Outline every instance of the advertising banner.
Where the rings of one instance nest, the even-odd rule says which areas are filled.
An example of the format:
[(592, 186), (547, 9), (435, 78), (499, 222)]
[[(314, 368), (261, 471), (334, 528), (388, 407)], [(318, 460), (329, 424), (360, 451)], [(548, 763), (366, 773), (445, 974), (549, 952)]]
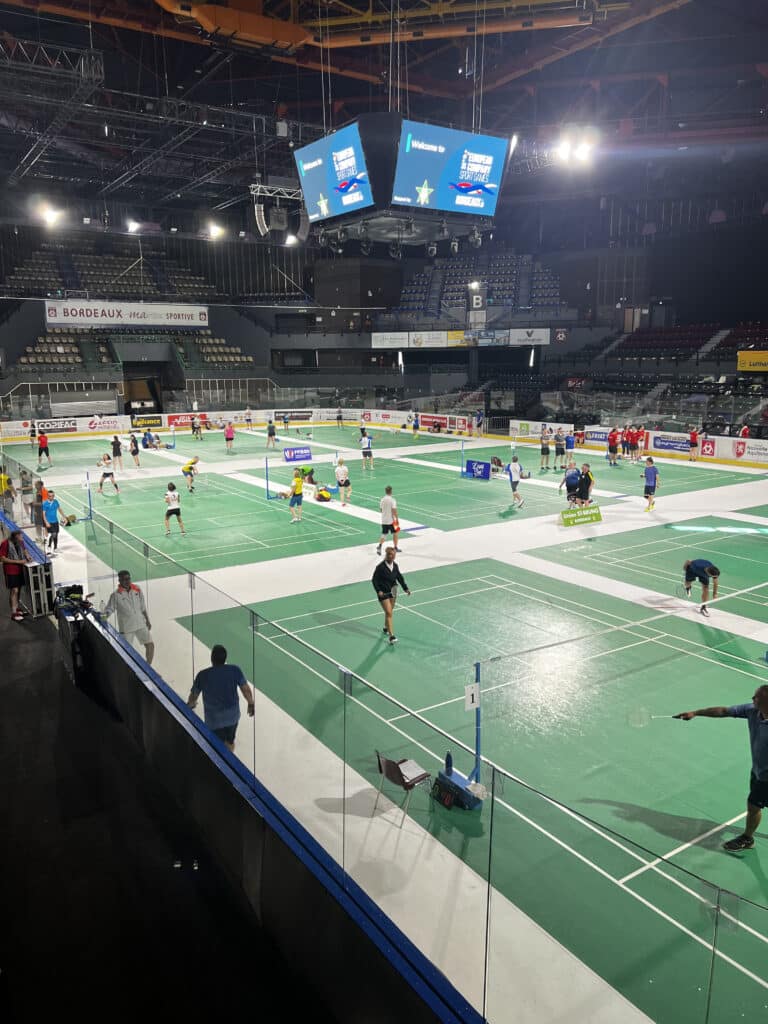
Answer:
[(711, 438), (700, 440), (700, 455), (704, 457), (713, 458), (716, 456), (718, 449), (718, 444), (716, 440)]
[(560, 427), (566, 434), (574, 429), (573, 424), (569, 424), (550, 421), (535, 421), (529, 420), (523, 421), (512, 419), (509, 424), (510, 436), (524, 438), (528, 437), (532, 440), (538, 441), (543, 427), (546, 426), (554, 432)]
[(296, 447), (292, 448), (283, 448), (284, 461), (289, 462), (303, 462), (312, 460), (312, 451), (310, 447)]
[(762, 350), (743, 350), (737, 352), (737, 371), (742, 372), (768, 372), (768, 351)]
[(491, 463), (477, 460), (467, 459), (466, 462), (465, 475), (477, 479), (490, 480), (491, 476)]
[(416, 331), (414, 332), (409, 332), (409, 347), (414, 348), (445, 348), (448, 344), (448, 331)]
[(731, 458), (738, 461), (763, 463), (768, 462), (768, 440), (742, 438), (717, 438), (717, 452), (720, 458)]
[(121, 415), (97, 415), (90, 417), (77, 417), (77, 431), (84, 433), (106, 432), (119, 433), (130, 428), (131, 423), (130, 417)]
[(447, 330), (447, 340), (449, 347), (454, 346), (460, 346), (466, 344), (463, 330)]
[(191, 327), (208, 328), (208, 308), (204, 306), (176, 305), (156, 303), (133, 303), (89, 300), (46, 300), (46, 326), (82, 327), (129, 326), (164, 327)]
[(551, 332), (549, 328), (514, 328), (509, 330), (509, 346), (549, 345)]
[(509, 329), (478, 328), (473, 330), (467, 330), (465, 333), (466, 340), (468, 345), (476, 345), (480, 347), (508, 347), (510, 343), (510, 333)]
[(565, 509), (561, 511), (561, 517), (562, 525), (567, 527), (583, 525), (602, 521), (601, 512), (599, 506), (593, 505), (591, 506)]
[(167, 427), (176, 427), (181, 426), (190, 427), (193, 416), (197, 416), (201, 422), (207, 421), (208, 417), (206, 413), (189, 413), (185, 414), (167, 414)]
[(150, 415), (131, 415), (131, 426), (134, 428), (158, 428), (163, 426), (163, 416), (158, 414)]
[(42, 433), (50, 434), (61, 433), (73, 433), (77, 431), (77, 418), (60, 418), (58, 419), (40, 419), (35, 421), (38, 435)]
[(654, 432), (651, 435), (650, 446), (653, 450), (661, 452), (670, 451), (688, 454), (690, 450), (688, 435), (684, 434), (665, 433), (661, 434)]
[(420, 417), (420, 427), (427, 428), (434, 426), (439, 426), (441, 430), (447, 430), (449, 425), (449, 418), (447, 415), (433, 414), (422, 414)]
[(371, 336), (372, 349), (407, 349), (409, 346), (409, 336), (408, 332), (373, 332)]
[(584, 436), (585, 443), (607, 443), (607, 439), (609, 431), (608, 428), (598, 427), (585, 427)]

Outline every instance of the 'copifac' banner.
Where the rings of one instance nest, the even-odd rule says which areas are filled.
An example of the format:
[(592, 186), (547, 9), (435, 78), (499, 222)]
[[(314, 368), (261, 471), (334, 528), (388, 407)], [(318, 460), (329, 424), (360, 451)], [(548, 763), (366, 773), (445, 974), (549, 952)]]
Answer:
[(178, 305), (155, 303), (134, 303), (82, 300), (46, 300), (46, 322), (47, 326), (72, 327), (117, 327), (124, 326), (169, 327), (182, 326), (190, 328), (204, 328), (208, 326), (208, 308), (204, 306)]

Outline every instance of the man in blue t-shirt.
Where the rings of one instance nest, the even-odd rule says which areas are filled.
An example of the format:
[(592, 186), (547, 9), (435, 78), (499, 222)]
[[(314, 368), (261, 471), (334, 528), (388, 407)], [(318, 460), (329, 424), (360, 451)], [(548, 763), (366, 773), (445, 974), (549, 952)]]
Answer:
[(720, 571), (711, 561), (704, 559), (687, 560), (684, 564), (684, 585), (688, 597), (691, 593), (691, 584), (697, 580), (701, 583), (702, 589), (700, 612), (706, 616), (710, 615), (706, 606), (709, 599), (709, 580), (713, 579), (713, 599), (717, 599)]
[(644, 476), (644, 495), (647, 500), (645, 511), (652, 511), (655, 507), (655, 494), (658, 486), (660, 486), (660, 479), (659, 472), (652, 457), (648, 457), (645, 461)]
[(719, 706), (680, 713), (673, 717), (687, 722), (696, 717), (723, 718), (741, 718), (747, 720), (749, 733), (752, 761), (747, 808), (746, 822), (742, 833), (733, 839), (726, 841), (722, 846), (731, 853), (754, 848), (754, 834), (760, 823), (763, 809), (768, 805), (768, 685), (757, 686), (752, 702), (728, 707)]
[(53, 490), (49, 490), (47, 499), (42, 502), (42, 512), (44, 523), (48, 537), (47, 546), (48, 553), (52, 557), (57, 553), (59, 529), (60, 504)]
[(576, 501), (576, 496), (578, 491), (581, 478), (581, 472), (572, 458), (566, 467), (563, 479), (559, 486), (559, 492), (564, 485), (566, 487), (567, 499), (569, 505), (574, 505)]
[(226, 665), (227, 651), (222, 645), (215, 645), (211, 652), (211, 667), (200, 671), (196, 677), (187, 702), (190, 708), (195, 708), (199, 695), (203, 695), (204, 716), (206, 725), (226, 746), (230, 751), (234, 751), (235, 735), (240, 716), (238, 689), (242, 693), (247, 703), (249, 716), (254, 717), (254, 694), (242, 671), (237, 665)]

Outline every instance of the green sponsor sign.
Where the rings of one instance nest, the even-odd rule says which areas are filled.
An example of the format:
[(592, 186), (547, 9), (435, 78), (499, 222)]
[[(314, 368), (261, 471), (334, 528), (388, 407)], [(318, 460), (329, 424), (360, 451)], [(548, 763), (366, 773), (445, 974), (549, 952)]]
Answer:
[(602, 518), (599, 506), (593, 505), (584, 507), (563, 509), (561, 513), (562, 524), (569, 527), (579, 525), (583, 525), (596, 522), (601, 522)]

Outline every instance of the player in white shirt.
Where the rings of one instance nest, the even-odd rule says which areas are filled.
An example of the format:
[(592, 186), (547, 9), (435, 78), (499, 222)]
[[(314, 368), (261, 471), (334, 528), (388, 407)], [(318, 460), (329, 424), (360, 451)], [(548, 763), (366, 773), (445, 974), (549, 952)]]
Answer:
[(170, 482), (165, 495), (165, 503), (167, 507), (165, 514), (165, 524), (166, 536), (170, 536), (170, 523), (172, 518), (175, 518), (178, 522), (183, 536), (186, 532), (181, 516), (180, 503), (180, 496), (174, 484)]
[(341, 499), (342, 506), (348, 502), (351, 494), (351, 484), (349, 479), (349, 475), (347, 467), (344, 462), (343, 458), (339, 457), (335, 470), (335, 475), (339, 490), (339, 495)]
[(399, 552), (400, 550), (397, 544), (400, 529), (397, 511), (397, 503), (392, 494), (392, 487), (388, 485), (385, 489), (385, 494), (380, 503), (380, 507), (382, 527), (382, 533), (376, 549), (376, 554), (381, 555), (381, 551), (382, 545), (386, 538), (387, 534), (392, 533), (395, 546), (394, 551)]
[(372, 444), (372, 439), (365, 429), (361, 429), (361, 436), (359, 442), (363, 458), (363, 469), (368, 468), (372, 470), (374, 467), (374, 462)]
[(513, 498), (513, 504), (516, 504), (518, 508), (523, 508), (524, 500), (518, 492), (518, 486), (520, 481), (523, 477), (523, 470), (515, 454), (511, 460), (508, 469)]

